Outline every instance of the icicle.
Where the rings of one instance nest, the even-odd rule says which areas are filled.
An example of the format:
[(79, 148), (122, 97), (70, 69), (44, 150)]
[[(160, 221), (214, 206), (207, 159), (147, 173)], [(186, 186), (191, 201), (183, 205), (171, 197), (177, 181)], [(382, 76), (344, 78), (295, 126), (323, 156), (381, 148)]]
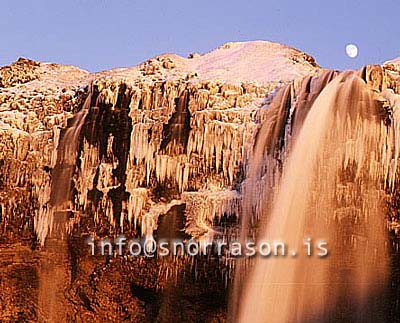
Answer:
[(58, 126), (54, 126), (53, 129), (53, 147), (51, 157), (51, 162), (50, 167), (53, 168), (55, 167), (57, 159), (58, 146), (59, 144), (61, 130)]
[(182, 198), (186, 205), (186, 223), (185, 232), (193, 237), (203, 241), (210, 241), (215, 233), (213, 226), (214, 220), (225, 215), (230, 216), (234, 215), (239, 216), (241, 211), (241, 196), (237, 191), (231, 190), (222, 190), (218, 191), (214, 190), (208, 190), (210, 191), (186, 192), (182, 193)]
[(135, 188), (127, 187), (127, 190), (130, 194), (127, 207), (128, 213), (128, 220), (131, 225), (133, 221), (134, 228), (136, 229), (137, 223), (140, 218), (148, 197), (147, 189), (145, 188)]
[(173, 200), (168, 203), (158, 203), (151, 206), (148, 212), (143, 215), (141, 222), (141, 226), (142, 230), (141, 232), (142, 236), (146, 236), (146, 238), (151, 239), (153, 238), (153, 231), (157, 229), (158, 217), (163, 214), (165, 214), (174, 206), (183, 204), (183, 201), (177, 200)]

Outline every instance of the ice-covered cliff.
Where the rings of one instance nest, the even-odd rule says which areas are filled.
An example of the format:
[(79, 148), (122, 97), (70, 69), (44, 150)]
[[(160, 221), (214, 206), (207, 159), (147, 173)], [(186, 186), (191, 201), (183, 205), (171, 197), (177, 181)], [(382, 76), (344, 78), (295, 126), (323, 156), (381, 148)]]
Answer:
[[(18, 235), (33, 234), (32, 226), (35, 221), (38, 240), (43, 243), (53, 220), (49, 217), (51, 180), (57, 161), (58, 147), (68, 121), (80, 109), (91, 87), (93, 92), (91, 102), (95, 108), (90, 111), (83, 129), (73, 181), (74, 205), (69, 207), (74, 221), (91, 208), (96, 224), (103, 215), (113, 232), (125, 232), (148, 217), (156, 217), (147, 223), (152, 223), (155, 230), (158, 214), (148, 211), (156, 205), (168, 204), (172, 198), (186, 204), (191, 211), (186, 224), (187, 232), (196, 235), (206, 234), (210, 231), (213, 217), (231, 211), (237, 198), (235, 187), (240, 181), (247, 146), (251, 139), (255, 124), (254, 116), (267, 94), (281, 83), (314, 72), (318, 69), (312, 58), (305, 54), (282, 45), (266, 42), (228, 43), (205, 55), (192, 55), (188, 58), (167, 54), (159, 56), (135, 67), (90, 74), (77, 68), (22, 59), (11, 65), (1, 69), (1, 94), (2, 150), (4, 189), (7, 194), (2, 202), (3, 237), (16, 230), (13, 226), (16, 217), (20, 220)], [(208, 200), (194, 206), (192, 201)], [(211, 213), (200, 208), (214, 208)], [(221, 199), (212, 198), (208, 195), (221, 196)], [(199, 191), (198, 198), (192, 198)]]
[[(30, 320), (46, 319), (49, 310), (41, 306), (49, 301), (45, 289), (64, 290), (65, 314), (71, 320), (138, 320), (146, 316), (156, 320), (172, 318), (171, 307), (179, 309), (184, 320), (189, 321), (196, 314), (209, 321), (224, 317), (225, 281), (230, 274), (230, 263), (219, 266), (220, 259), (177, 259), (173, 260), (87, 257), (85, 237), (113, 238), (119, 234), (136, 237), (152, 235), (171, 238), (181, 236), (207, 241), (215, 237), (222, 237), (241, 214), (241, 185), (245, 177), (247, 163), (259, 125), (269, 114), (266, 108), (276, 89), (290, 83), (285, 100), (294, 104), (300, 98), (301, 86), (314, 83), (302, 82), (303, 78), (321, 74), (322, 70), (308, 54), (276, 43), (258, 42), (228, 43), (205, 55), (191, 54), (187, 59), (173, 54), (160, 55), (135, 67), (92, 73), (74, 67), (22, 59), (0, 70), (0, 253), (0, 272), (5, 279), (0, 279), (1, 320), (23, 319)], [(363, 72), (363, 78), (377, 91), (387, 88), (399, 93), (399, 70), (394, 64), (382, 67), (368, 67)], [(274, 131), (281, 131), (287, 121), (289, 103), (283, 106)], [(52, 272), (58, 273), (55, 277), (65, 283), (43, 285), (43, 274), (51, 282)], [(63, 235), (68, 235), (65, 245), (56, 240), (60, 226)], [(199, 300), (193, 307), (187, 306), (191, 296)], [(28, 287), (33, 293), (24, 299)], [(178, 290), (173, 288), (174, 283), (180, 286)], [(211, 306), (207, 299), (215, 300)]]
[[(116, 273), (131, 267), (128, 283), (139, 287), (133, 289), (131, 302), (143, 309), (142, 289), (153, 291), (166, 288), (169, 276), (193, 272), (193, 263), (148, 262), (147, 269), (141, 269), (140, 259), (130, 260), (116, 259), (119, 264), (110, 267), (101, 260), (84, 257), (82, 238), (87, 236), (112, 238), (121, 233), (130, 236), (152, 235), (176, 237), (182, 234), (204, 241), (211, 239), (219, 230), (215, 226), (218, 218), (240, 215), (240, 184), (243, 179), (244, 167), (257, 123), (257, 113), (269, 93), (282, 84), (318, 71), (313, 58), (299, 51), (279, 44), (258, 41), (245, 43), (228, 43), (205, 55), (191, 54), (187, 59), (173, 54), (160, 55), (135, 67), (92, 73), (74, 67), (22, 59), (0, 69), (0, 214), (1, 272), (6, 276), (22, 277), (23, 285), (12, 284), (13, 279), (0, 280), (3, 309), (0, 319), (14, 319), (21, 313), (23, 319), (44, 319), (48, 310), (40, 308), (50, 300), (44, 289), (62, 289), (63, 284), (51, 283), (51, 277), (73, 277), (72, 295), (68, 296), (69, 314), (79, 317), (95, 313), (98, 318), (120, 318), (124, 315), (109, 306), (122, 307), (97, 290), (97, 285), (114, 281)], [(51, 239), (66, 221), (70, 237), (67, 247)], [(39, 296), (22, 300), (26, 284), (32, 287)], [(99, 270), (110, 273), (89, 284)], [(129, 307), (126, 315), (143, 315)], [(207, 274), (211, 269), (204, 267), (195, 275)], [(11, 249), (17, 258), (8, 256)], [(84, 302), (74, 307), (73, 302)], [(42, 270), (48, 268), (48, 277)], [(33, 303), (33, 310), (26, 309)]]

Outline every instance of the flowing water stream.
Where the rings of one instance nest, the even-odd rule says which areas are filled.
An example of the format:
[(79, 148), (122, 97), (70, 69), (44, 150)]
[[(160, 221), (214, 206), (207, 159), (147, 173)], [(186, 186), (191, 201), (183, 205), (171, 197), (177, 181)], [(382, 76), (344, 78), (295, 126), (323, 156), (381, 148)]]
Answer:
[[(248, 234), (251, 223), (257, 222), (259, 226), (256, 237), (257, 242), (278, 240), (287, 243), (288, 251), (286, 256), (255, 259), (247, 276), (242, 283), (237, 283), (232, 303), (237, 305), (238, 310), (232, 310), (236, 322), (382, 322), (389, 267), (384, 203), (387, 190), (396, 174), (397, 162), (396, 121), (388, 122), (382, 103), (377, 96), (355, 72), (344, 72), (335, 77), (335, 73), (329, 71), (314, 80), (306, 80), (295, 105), (290, 102), (290, 86), (278, 93), (270, 104), (269, 116), (260, 127), (249, 168), (244, 198), (244, 215), (242, 238)], [(325, 257), (319, 257), (315, 248), (317, 242), (324, 240), (330, 253)], [(311, 239), (314, 252), (312, 256), (306, 256), (307, 239)], [(289, 120), (291, 137), (287, 137), (286, 124), (284, 120)], [(243, 265), (238, 267), (239, 272), (244, 270)], [(236, 280), (244, 279), (239, 277), (242, 272), (237, 275)]]

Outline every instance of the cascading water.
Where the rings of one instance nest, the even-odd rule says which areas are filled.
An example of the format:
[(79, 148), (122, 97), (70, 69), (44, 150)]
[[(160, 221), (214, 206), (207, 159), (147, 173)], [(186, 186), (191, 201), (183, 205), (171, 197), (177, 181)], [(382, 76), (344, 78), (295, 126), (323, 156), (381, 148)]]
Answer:
[(75, 168), (80, 138), (81, 130), (84, 124), (90, 108), (92, 96), (90, 92), (81, 110), (75, 114), (67, 128), (55, 150), (57, 154), (56, 163), (51, 173), (51, 181), (46, 190), (49, 199), (44, 202), (35, 221), (35, 229), (39, 241), (44, 244), (47, 235), (57, 229), (57, 235), (63, 235), (66, 228), (67, 220), (67, 212), (71, 207), (70, 203), (71, 199), (71, 186), (72, 176)]
[(68, 212), (72, 211), (71, 194), (71, 183), (74, 170), (76, 163), (77, 155), (80, 142), (80, 134), (91, 104), (91, 94), (89, 94), (81, 110), (72, 118), (71, 122), (62, 137), (57, 149), (57, 160), (52, 172), (50, 187), (49, 199), (46, 204), (42, 209), (35, 224), (35, 228), (40, 242), (45, 246), (47, 252), (53, 256), (41, 260), (41, 268), (39, 274), (39, 281), (38, 304), (40, 311), (41, 321), (50, 322), (63, 322), (67, 320), (65, 312), (65, 286), (66, 282), (70, 281), (70, 274), (69, 269), (70, 265), (67, 242), (64, 236), (67, 228), (68, 220)]
[(50, 203), (53, 207), (61, 206), (70, 199), (71, 178), (76, 164), (76, 160), (77, 156), (81, 130), (84, 124), (89, 111), (92, 95), (89, 94), (81, 110), (73, 118), (70, 126), (66, 130), (62, 138), (58, 148), (57, 162), (52, 175), (52, 181)]
[[(244, 271), (243, 262), (239, 263), (232, 303), (232, 319), (241, 322), (383, 322), (382, 312), (389, 268), (386, 241), (384, 201), (396, 175), (398, 154), (397, 134), (399, 125), (395, 117), (390, 120), (381, 100), (355, 72), (344, 72), (335, 77), (335, 73), (328, 71), (317, 78), (305, 80), (296, 102), (290, 102), (292, 88), (288, 86), (277, 94), (267, 110), (265, 119), (258, 133), (244, 188), (244, 218), (242, 222), (242, 241), (248, 234), (253, 222), (259, 222), (256, 238), (257, 243), (277, 240), (285, 242), (288, 248), (287, 257), (256, 258), (244, 282), (240, 282)], [(310, 237), (315, 245), (318, 240), (326, 240), (329, 252), (328, 256), (320, 258), (315, 254), (306, 257), (304, 241)], [(260, 191), (263, 197), (260, 203)]]

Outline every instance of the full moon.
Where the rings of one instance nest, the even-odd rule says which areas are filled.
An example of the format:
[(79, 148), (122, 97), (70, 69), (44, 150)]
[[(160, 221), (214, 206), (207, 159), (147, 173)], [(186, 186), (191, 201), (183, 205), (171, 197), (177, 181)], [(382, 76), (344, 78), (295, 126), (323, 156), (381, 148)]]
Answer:
[(356, 45), (352, 44), (348, 44), (347, 46), (346, 44), (346, 54), (351, 58), (355, 58), (358, 54), (358, 47)]

